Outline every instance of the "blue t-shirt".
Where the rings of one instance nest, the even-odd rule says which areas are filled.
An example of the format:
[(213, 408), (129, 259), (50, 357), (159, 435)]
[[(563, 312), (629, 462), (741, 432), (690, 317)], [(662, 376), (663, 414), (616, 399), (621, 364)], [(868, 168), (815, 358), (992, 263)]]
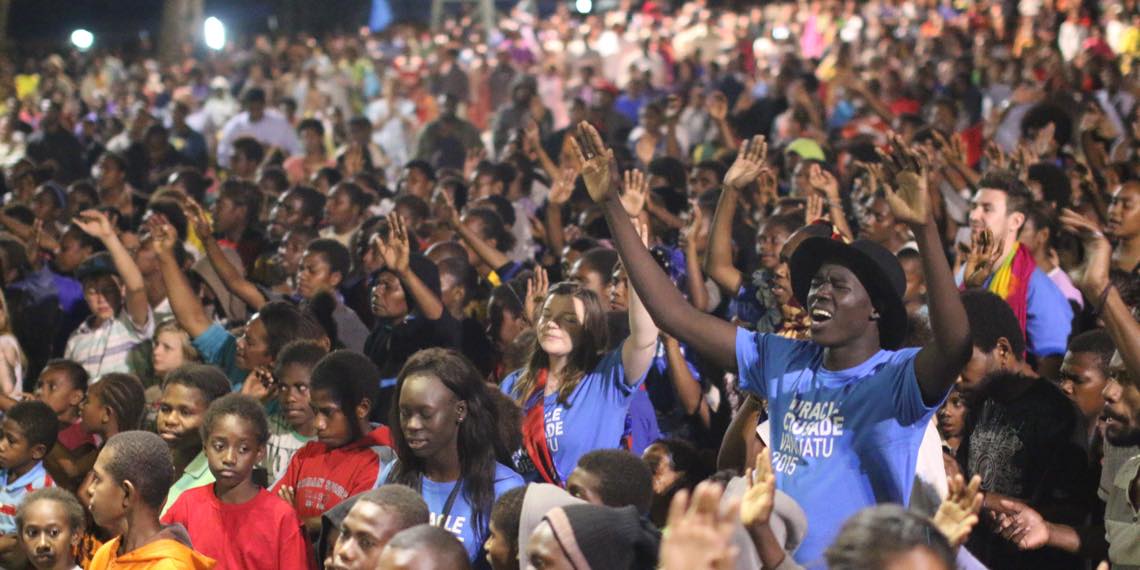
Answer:
[(810, 522), (805, 539), (793, 556), (800, 565), (820, 565), (825, 548), (834, 540), (843, 522), (861, 509), (880, 503), (906, 504), (910, 496), (920, 444), (928, 421), (939, 405), (926, 406), (915, 376), (914, 362), (918, 349), (882, 350), (854, 368), (834, 372), (823, 368), (824, 349), (817, 344), (737, 329), (736, 354), (741, 388), (768, 400), (771, 430), (772, 463), (777, 477), (777, 487), (799, 502)]
[[(632, 396), (644, 380), (644, 375), (633, 384), (626, 383), (620, 347), (604, 355), (595, 368), (583, 377), (568, 399), (568, 407), (559, 403), (557, 394), (546, 396), (543, 402), (547, 442), (560, 480), (564, 482), (576, 466), (580, 457), (593, 450), (620, 447), (622, 437), (626, 430), (626, 420)], [(521, 474), (529, 481), (537, 481), (538, 475), (525, 452), (519, 451), (515, 458)], [(501, 384), (502, 392), (514, 398), (513, 388), (522, 370), (511, 373)]]
[[(451, 509), (445, 520), (441, 521), (447, 500), (457, 482), (440, 483), (423, 478), (421, 494), (430, 511), (429, 524), (441, 527), (455, 535), (463, 545), (471, 561), (475, 561), (489, 532), (490, 511), (484, 513), (482, 529), (477, 529), (473, 510), (466, 494), (466, 490), (461, 488), (457, 493)], [(525, 484), (523, 478), (512, 469), (500, 463), (496, 463), (494, 482), (494, 494), (496, 499), (507, 491)], [(380, 480), (386, 481), (396, 461), (392, 461), (383, 471)]]
[[(1065, 354), (1073, 318), (1073, 310), (1064, 294), (1048, 276), (1038, 268), (1034, 268), (1030, 278), (1027, 292), (1026, 345), (1027, 352), (1039, 358)], [(955, 277), (957, 283), (962, 284), (964, 270), (960, 269)], [(987, 289), (994, 276), (992, 274), (983, 285)]]

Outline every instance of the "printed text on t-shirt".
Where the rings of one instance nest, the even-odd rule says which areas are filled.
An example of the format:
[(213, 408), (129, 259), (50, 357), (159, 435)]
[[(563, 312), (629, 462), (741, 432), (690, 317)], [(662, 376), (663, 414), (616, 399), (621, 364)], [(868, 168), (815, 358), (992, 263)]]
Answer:
[(814, 402), (796, 398), (782, 418), (780, 442), (773, 452), (772, 462), (775, 470), (786, 475), (794, 473), (797, 465), (803, 463), (805, 459), (816, 457), (825, 458), (830, 457), (834, 452), (836, 440), (844, 435), (845, 417), (839, 414), (839, 406), (833, 401)]

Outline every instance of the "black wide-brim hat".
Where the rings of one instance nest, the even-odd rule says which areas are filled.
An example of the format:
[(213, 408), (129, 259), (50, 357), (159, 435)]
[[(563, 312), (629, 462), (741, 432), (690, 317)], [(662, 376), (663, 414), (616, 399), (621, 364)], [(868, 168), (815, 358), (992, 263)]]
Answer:
[(814, 237), (804, 240), (794, 252), (789, 264), (793, 293), (803, 307), (808, 308), (807, 298), (813, 278), (824, 263), (834, 263), (844, 266), (853, 272), (867, 291), (880, 315), (878, 322), (881, 348), (894, 349), (900, 346), (906, 335), (907, 319), (903, 298), (906, 287), (905, 274), (895, 255), (877, 243), (867, 240), (857, 240), (849, 244), (829, 238)]

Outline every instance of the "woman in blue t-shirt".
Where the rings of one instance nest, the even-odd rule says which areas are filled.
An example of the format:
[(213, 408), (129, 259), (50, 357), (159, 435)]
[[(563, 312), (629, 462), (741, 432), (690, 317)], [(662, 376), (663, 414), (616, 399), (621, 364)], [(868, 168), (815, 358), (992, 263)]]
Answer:
[(578, 283), (566, 282), (554, 286), (542, 302), (536, 325), (537, 334), (527, 366), (504, 379), (501, 389), (523, 407), (523, 447), (515, 464), (528, 479), (562, 485), (581, 456), (595, 449), (620, 447), (627, 432), (626, 419), (632, 396), (642, 383), (655, 355), (658, 331), (635, 291), (629, 290), (628, 308), (630, 335), (618, 349), (605, 353), (607, 328), (605, 312), (598, 296)]
[(471, 560), (479, 560), (478, 554), (488, 534), (489, 517), (495, 499), (505, 491), (523, 484), (522, 478), (502, 462), (509, 461), (511, 451), (498, 439), (500, 415), (492, 393), (473, 364), (454, 350), (433, 348), (423, 350), (410, 357), (397, 378), (390, 418), (399, 418), (391, 423), (391, 434), (398, 459), (380, 479), (406, 485), (420, 492), (431, 512), (430, 523), (452, 532), (463, 544)]

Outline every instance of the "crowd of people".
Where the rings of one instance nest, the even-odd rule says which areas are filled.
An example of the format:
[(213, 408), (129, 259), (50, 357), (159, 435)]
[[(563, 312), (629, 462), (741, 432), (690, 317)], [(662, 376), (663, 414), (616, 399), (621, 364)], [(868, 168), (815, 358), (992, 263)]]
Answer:
[(435, 31), (400, 24), (380, 33), (244, 38), (215, 53), (186, 48), (182, 61), (161, 63), (146, 51), (102, 48), (0, 59), (0, 284), (0, 568), (583, 569), (1140, 568), (1140, 65), (1140, 6), (1133, 2), (803, 0), (746, 9), (626, 0), (618, 10), (599, 15), (500, 13), (491, 32), (469, 16), (453, 17)]

